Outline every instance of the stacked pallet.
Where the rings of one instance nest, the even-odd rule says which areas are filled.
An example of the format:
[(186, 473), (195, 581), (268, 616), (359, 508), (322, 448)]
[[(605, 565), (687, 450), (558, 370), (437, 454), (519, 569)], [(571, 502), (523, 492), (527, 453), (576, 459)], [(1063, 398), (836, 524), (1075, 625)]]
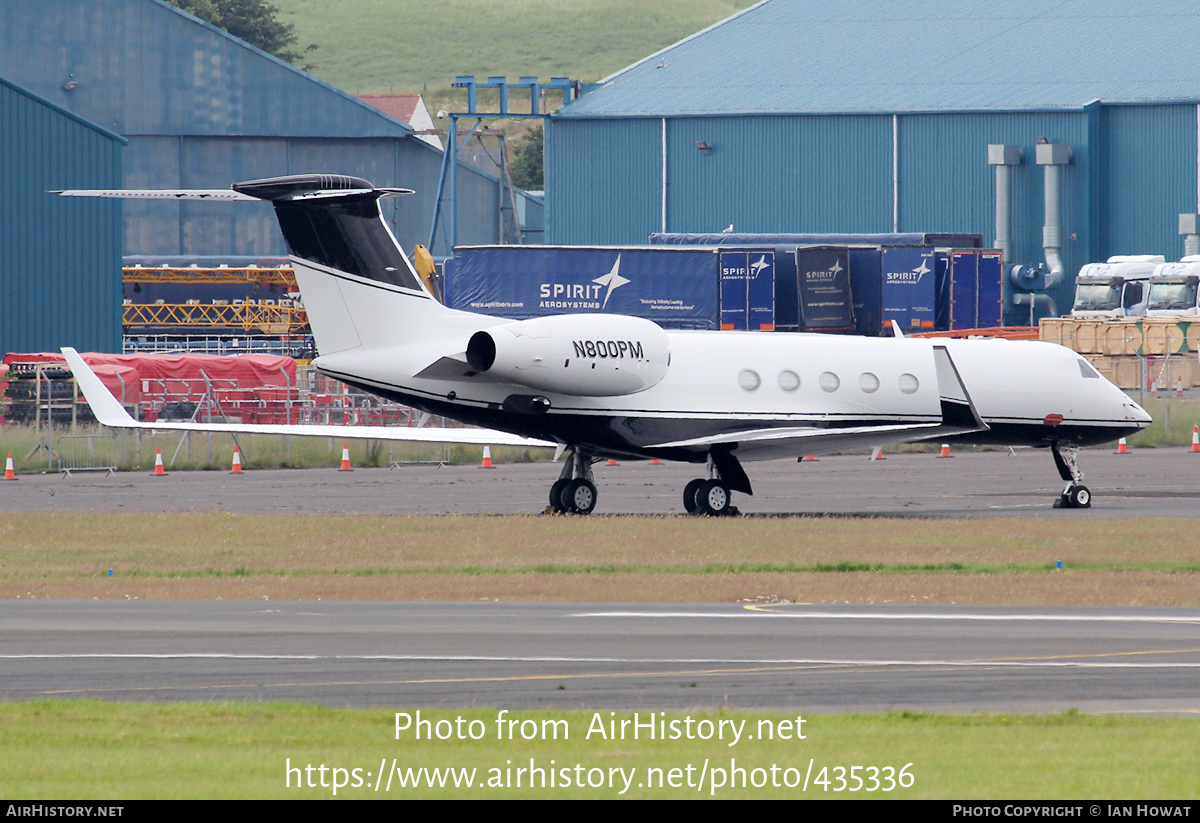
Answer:
[(1102, 375), (1123, 389), (1138, 389), (1144, 380), (1147, 386), (1152, 382), (1164, 389), (1176, 388), (1181, 383), (1184, 388), (1200, 387), (1200, 316), (1182, 316), (1178, 317), (1098, 318), (1043, 318), (1039, 324), (1039, 339), (1060, 344), (1085, 356)]

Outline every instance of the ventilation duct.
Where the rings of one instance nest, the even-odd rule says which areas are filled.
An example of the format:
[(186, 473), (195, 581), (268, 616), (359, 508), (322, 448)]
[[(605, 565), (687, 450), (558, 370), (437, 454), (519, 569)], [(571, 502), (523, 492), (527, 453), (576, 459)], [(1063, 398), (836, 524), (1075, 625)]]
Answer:
[(1060, 287), (1064, 279), (1065, 270), (1062, 258), (1062, 239), (1061, 196), (1062, 167), (1072, 162), (1072, 152), (1067, 144), (1039, 143), (1036, 147), (1036, 163), (1045, 167), (1044, 193), (1045, 215), (1043, 230), (1043, 248), (1048, 269), (1043, 289), (1050, 290)]
[(1179, 216), (1179, 234), (1184, 236), (1184, 257), (1200, 255), (1200, 214), (1182, 213)]
[(1023, 154), (1021, 147), (991, 143), (988, 147), (988, 164), (995, 166), (996, 197), (995, 208), (995, 236), (994, 247), (1001, 251), (1001, 298), (1002, 312), (1015, 303), (1008, 274), (1008, 267), (1012, 261), (1011, 225), (1012, 221), (1012, 167), (1022, 164)]

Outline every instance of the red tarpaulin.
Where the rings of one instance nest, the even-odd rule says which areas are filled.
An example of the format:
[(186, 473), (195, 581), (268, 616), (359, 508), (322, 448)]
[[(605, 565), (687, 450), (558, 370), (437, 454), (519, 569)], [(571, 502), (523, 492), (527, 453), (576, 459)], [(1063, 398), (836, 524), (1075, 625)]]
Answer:
[[(206, 392), (205, 373), (211, 382), (215, 393), (222, 404), (230, 403), (234, 408), (226, 409), (227, 414), (237, 414), (263, 422), (274, 422), (285, 402), (296, 388), (296, 365), (294, 359), (285, 356), (263, 355), (224, 356), (197, 354), (140, 354), (118, 355), (99, 353), (81, 353), (83, 360), (94, 369), (104, 385), (120, 400), (127, 404), (147, 402), (157, 408), (164, 400), (199, 402)], [(8, 353), (2, 364), (40, 362), (66, 363), (60, 353)]]

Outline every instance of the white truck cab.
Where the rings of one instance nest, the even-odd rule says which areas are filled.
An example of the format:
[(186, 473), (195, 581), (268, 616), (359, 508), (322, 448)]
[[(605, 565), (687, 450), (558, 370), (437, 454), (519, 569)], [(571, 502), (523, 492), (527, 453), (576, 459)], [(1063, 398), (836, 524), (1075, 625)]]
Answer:
[(1112, 317), (1141, 316), (1147, 312), (1150, 278), (1165, 261), (1162, 255), (1121, 255), (1110, 257), (1106, 263), (1089, 263), (1081, 268), (1076, 279), (1074, 304), (1071, 313), (1071, 317)]
[(1165, 263), (1158, 266), (1150, 280), (1149, 301), (1146, 312), (1147, 316), (1161, 316), (1194, 315), (1200, 314), (1198, 303), (1198, 292), (1200, 292), (1200, 256), (1187, 256), (1177, 263)]

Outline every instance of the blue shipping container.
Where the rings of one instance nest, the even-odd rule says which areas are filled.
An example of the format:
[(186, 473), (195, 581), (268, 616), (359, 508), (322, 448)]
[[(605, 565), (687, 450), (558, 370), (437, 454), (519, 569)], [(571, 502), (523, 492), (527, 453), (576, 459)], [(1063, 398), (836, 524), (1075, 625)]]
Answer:
[(692, 248), (511, 246), (457, 247), (454, 259), (446, 265), (446, 302), (451, 308), (517, 319), (569, 313), (612, 313), (646, 317), (668, 328), (717, 328), (719, 313), (719, 257), (717, 248)]
[(886, 324), (895, 320), (903, 330), (931, 331), (935, 329), (936, 277), (933, 249), (926, 247), (887, 247), (882, 250), (883, 270), (883, 319)]

